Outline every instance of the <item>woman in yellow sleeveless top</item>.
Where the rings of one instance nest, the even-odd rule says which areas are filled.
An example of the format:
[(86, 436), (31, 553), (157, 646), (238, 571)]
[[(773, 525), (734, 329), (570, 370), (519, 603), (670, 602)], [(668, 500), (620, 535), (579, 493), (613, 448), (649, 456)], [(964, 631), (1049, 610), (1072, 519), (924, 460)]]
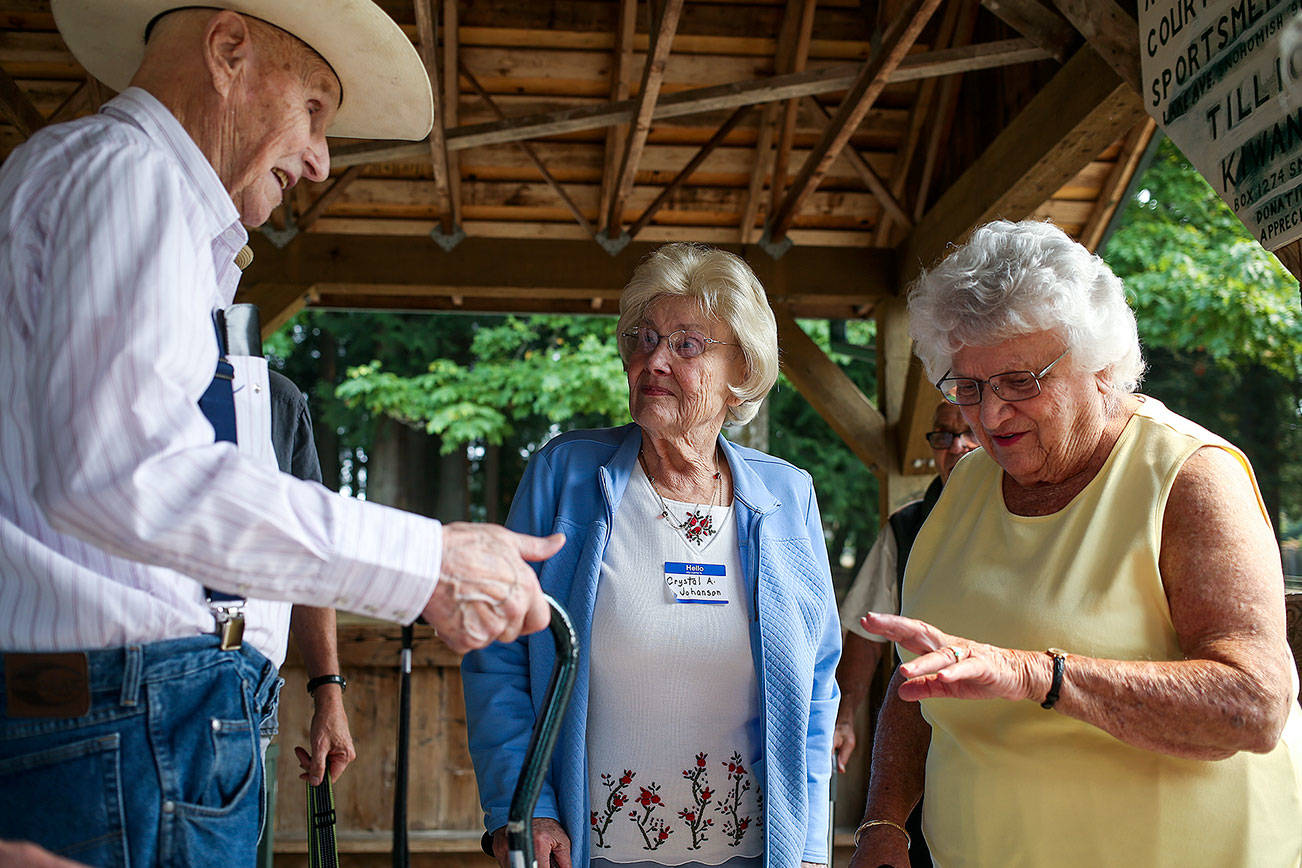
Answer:
[(908, 866), (905, 821), (925, 779), (924, 833), (937, 866), (1189, 866), (1295, 868), (1302, 863), (1302, 732), (1297, 673), (1285, 639), (1282, 570), (1274, 536), (1249, 463), (1235, 446), (1135, 392), (1143, 367), (1134, 320), (1118, 280), (1102, 262), (1050, 224), (1029, 222), (988, 224), (914, 287), (909, 304), (916, 350), (947, 400), (959, 405), (983, 447), (961, 460), (915, 544), (908, 564), (900, 616), (869, 615), (865, 627), (899, 644), (902, 658), (879, 721), (865, 818), (853, 867)]

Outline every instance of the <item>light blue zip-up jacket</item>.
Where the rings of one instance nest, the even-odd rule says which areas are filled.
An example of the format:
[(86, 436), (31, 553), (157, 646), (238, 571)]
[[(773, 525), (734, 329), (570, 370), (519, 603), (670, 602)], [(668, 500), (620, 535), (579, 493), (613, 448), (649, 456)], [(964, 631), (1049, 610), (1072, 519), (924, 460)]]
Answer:
[[(839, 697), (834, 675), (841, 648), (840, 629), (819, 513), (810, 476), (786, 462), (719, 437), (719, 446), (732, 472), (741, 563), (750, 615), (750, 640), (759, 683), (761, 732), (753, 733), (762, 758), (754, 767), (764, 795), (766, 866), (798, 868), (801, 861), (827, 863), (828, 799), (832, 738)], [(533, 534), (565, 533), (566, 544), (538, 569), (542, 588), (569, 609), (579, 638), (580, 660), (571, 706), (561, 726), (557, 746), (534, 816), (556, 818), (572, 839), (573, 865), (587, 866), (590, 856), (585, 730), (588, 715), (590, 631), (603, 555), (610, 537), (611, 523), (637, 460), (642, 430), (633, 423), (619, 428), (570, 432), (549, 442), (530, 460), (506, 521), (513, 530)], [(470, 748), (488, 831), (503, 827), (536, 717), (541, 709), (555, 656), (551, 636), (545, 631), (509, 644), (498, 643), (464, 657), (462, 671)]]

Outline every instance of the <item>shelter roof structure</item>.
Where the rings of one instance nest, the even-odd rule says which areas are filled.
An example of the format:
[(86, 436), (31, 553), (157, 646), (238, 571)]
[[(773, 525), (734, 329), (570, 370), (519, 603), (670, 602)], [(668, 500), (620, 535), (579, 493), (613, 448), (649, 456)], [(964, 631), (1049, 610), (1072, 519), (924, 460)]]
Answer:
[[(657, 243), (699, 240), (740, 250), (755, 267), (779, 312), (787, 374), (871, 466), (890, 475), (916, 471), (934, 398), (910, 359), (902, 294), (909, 281), (979, 223), (995, 218), (1049, 218), (1092, 249), (1099, 245), (1154, 132), (1138, 94), (1138, 40), (1132, 0), (507, 0), (379, 0), (419, 49), (436, 92), (436, 128), (423, 143), (333, 140), (331, 179), (297, 185), (255, 239), (241, 299), (259, 303), (269, 329), (305, 306), (406, 310), (616, 312), (619, 290), (637, 259)], [(0, 157), (42, 125), (94, 111), (110, 94), (78, 66), (56, 31), (47, 0), (0, 0)], [(882, 398), (874, 407), (794, 325), (796, 316), (877, 318)]]

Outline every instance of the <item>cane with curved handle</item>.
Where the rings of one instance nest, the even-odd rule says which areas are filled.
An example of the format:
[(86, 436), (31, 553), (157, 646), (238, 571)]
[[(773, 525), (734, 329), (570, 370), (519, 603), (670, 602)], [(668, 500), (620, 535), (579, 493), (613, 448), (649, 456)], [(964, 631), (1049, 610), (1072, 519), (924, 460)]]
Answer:
[(564, 715), (569, 703), (577, 671), (578, 651), (576, 635), (568, 613), (549, 595), (547, 600), (551, 613), (550, 630), (555, 645), (556, 659), (545, 697), (544, 707), (536, 722), (510, 808), (507, 821), (508, 865), (512, 868), (536, 868), (532, 829), (533, 811), (539, 797)]

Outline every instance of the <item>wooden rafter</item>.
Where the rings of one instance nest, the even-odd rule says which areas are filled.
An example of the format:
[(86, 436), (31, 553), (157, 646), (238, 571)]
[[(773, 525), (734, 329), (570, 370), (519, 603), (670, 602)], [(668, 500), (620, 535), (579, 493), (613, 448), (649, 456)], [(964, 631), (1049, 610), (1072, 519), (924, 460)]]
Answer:
[(771, 242), (781, 242), (805, 199), (818, 185), (886, 85), (889, 76), (904, 58), (938, 5), (940, 0), (910, 0), (884, 36), (881, 45), (867, 61), (817, 144), (811, 151), (781, 205), (770, 217), (767, 231)]
[(1054, 11), (1045, 6), (1038, 0), (981, 0), (982, 4), (1016, 31), (1050, 53), (1053, 58), (1061, 62), (1065, 61), (1079, 41), (1079, 37), (1074, 27)]
[(637, 168), (650, 131), (667, 61), (683, 6), (683, 0), (665, 0), (659, 12), (644, 66), (632, 121), (614, 186), (606, 218), (606, 237), (613, 238), (622, 228), (622, 210), (632, 188)]
[[(847, 145), (843, 151), (844, 155), (872, 193), (882, 205), (885, 212), (905, 226), (911, 228), (915, 223), (889, 188), (886, 183), (852, 145)], [(832, 114), (813, 97), (805, 98), (813, 112), (828, 122)]]
[(774, 132), (778, 111), (778, 104), (771, 103), (763, 107), (748, 187), (742, 216), (739, 226), (739, 240), (743, 245), (750, 244), (758, 239), (760, 230), (756, 224), (762, 197), (764, 182), (770, 173), (773, 155), (772, 151)]
[(92, 76), (87, 75), (86, 82), (88, 89), (87, 96), (91, 113), (97, 112), (111, 97), (109, 89)]
[[(610, 101), (618, 104), (629, 97), (629, 72), (632, 68), (634, 40), (637, 12), (637, 0), (620, 0), (620, 8), (614, 47), (614, 61), (611, 72)], [(613, 125), (607, 128), (603, 164), (602, 187), (598, 217), (598, 231), (604, 231), (619, 167), (619, 160), (625, 146), (628, 130), (623, 125)]]
[[(853, 85), (861, 65), (838, 64), (800, 73), (693, 89), (666, 95), (655, 104), (652, 121), (732, 109), (742, 106), (847, 90)], [(603, 128), (613, 124), (628, 123), (636, 112), (636, 99), (514, 117), (508, 120), (461, 126), (446, 132), (447, 149), (457, 150)], [(1042, 60), (1050, 55), (1020, 38), (915, 55), (904, 60), (886, 80), (893, 83)], [(332, 164), (343, 166), (361, 163), (404, 161), (427, 155), (429, 142), (367, 142), (338, 147), (332, 151)]]
[(350, 166), (301, 214), (297, 221), (297, 226), (300, 232), (305, 232), (313, 226), (332, 202), (336, 201), (353, 181), (360, 175), (364, 167), (360, 166)]
[[(457, 127), (459, 120), (460, 86), (459, 73), (459, 34), (458, 3), (454, 0), (445, 0), (442, 4), (443, 17), (442, 36), (442, 71), (444, 92), (441, 104), (444, 129)], [(459, 218), (462, 200), (458, 153), (448, 151), (447, 156), (449, 192), (451, 213)]]
[[(765, 181), (771, 177), (774, 161), (773, 142), (780, 111), (779, 103), (768, 103), (763, 107), (746, 196), (739, 228), (739, 240), (744, 245), (754, 243), (759, 237), (760, 229), (755, 225), (761, 213), (762, 197)], [(796, 38), (797, 22), (794, 5), (788, 4), (785, 9), (778, 37), (774, 61), (774, 72), (781, 73), (786, 71)]]
[(929, 267), (950, 243), (960, 243), (974, 227), (996, 217), (1015, 220), (1029, 215), (1121, 134), (1146, 116), (1141, 99), (1089, 45), (1079, 50), (930, 209), (899, 249), (901, 270), (906, 282), (924, 266)]
[[(527, 142), (521, 141), (515, 143), (532, 161), (544, 179), (552, 188), (578, 223), (587, 234), (595, 237), (596, 233), (586, 216), (549, 170), (533, 146)], [(505, 116), (496, 102), (466, 66), (462, 63), (459, 72), (470, 84), (472, 88), (489, 107), (492, 112), (500, 118)]]
[(627, 231), (630, 238), (635, 238), (673, 194), (699, 167), (709, 156), (727, 137), (752, 107), (744, 106), (735, 110), (712, 136), (691, 158), (685, 166), (647, 207), (635, 222)]
[[(935, 101), (913, 206), (913, 217), (919, 221), (925, 212), (942, 145), (948, 138), (958, 107), (962, 72), (943, 78)], [(957, 25), (956, 40), (964, 42), (970, 39), (976, 20), (976, 7), (970, 7)]]
[(1121, 79), (1129, 84), (1138, 92), (1142, 92), (1142, 78), (1140, 70), (1140, 51), (1137, 21), (1112, 0), (1053, 0), (1055, 6), (1113, 68)]
[(884, 417), (847, 375), (801, 329), (791, 311), (784, 306), (775, 305), (774, 311), (778, 327), (782, 371), (812, 406), (863, 463), (874, 470), (885, 470), (893, 464), (894, 450), (886, 437)]
[[(903, 197), (907, 191), (914, 158), (918, 149), (918, 143), (938, 89), (938, 79), (927, 79), (920, 83), (910, 114), (908, 126), (895, 155), (892, 165), (892, 195), (897, 198)], [(964, 3), (950, 3), (941, 19), (935, 42), (937, 47), (951, 47), (955, 41), (960, 15), (967, 12), (969, 18), (974, 19), (971, 13), (975, 7)], [(888, 245), (895, 215), (887, 213), (880, 221), (875, 232), (875, 242), (879, 247)], [(907, 220), (904, 224), (911, 228), (914, 220)]]
[(450, 191), (448, 152), (445, 139), (445, 118), (442, 107), (443, 97), (440, 85), (441, 76), (437, 57), (432, 0), (413, 0), (419, 52), (430, 80), (434, 103), (434, 122), (433, 127), (423, 146), (424, 153), (431, 159), (436, 200), (443, 234), (451, 236), (459, 222), (459, 216), (454, 210), (454, 203)]
[[(770, 188), (771, 199), (769, 211), (773, 213), (779, 205), (786, 188), (789, 162), (794, 139), (800, 101), (796, 99), (788, 99), (782, 107), (778, 130), (778, 139), (773, 161), (772, 178)], [(799, 0), (799, 17), (794, 40), (786, 66), (781, 72), (799, 73), (804, 71), (808, 57), (817, 0)], [(792, 15), (795, 6), (788, 5), (788, 17)]]
[[(459, 245), (454, 256), (445, 256), (421, 237), (338, 236), (321, 233), (302, 233), (291, 248), (279, 249), (257, 233), (250, 242), (256, 257), (243, 278), (240, 299), (260, 304), (265, 322), (279, 316), (280, 306), (308, 296), (313, 305), (421, 310), (445, 309), (592, 313), (592, 299), (614, 302), (636, 263), (658, 246), (636, 240), (612, 257), (588, 241), (468, 238)], [(774, 304), (788, 306), (800, 316), (845, 317), (870, 309), (895, 286), (894, 261), (890, 251), (838, 248), (799, 247), (778, 262), (759, 254), (751, 264)]]
[(46, 125), (46, 120), (13, 78), (4, 69), (0, 67), (0, 113), (12, 123), (24, 138), (30, 137), (32, 134)]
[(56, 109), (47, 120), (48, 124), (60, 123), (74, 118), (83, 111), (88, 109), (90, 104), (90, 92), (91, 88), (90, 79), (85, 79), (78, 86)]
[(1121, 203), (1121, 199), (1134, 173), (1156, 130), (1156, 122), (1151, 118), (1145, 118), (1126, 134), (1115, 164), (1104, 183), (1096, 200), (1089, 219), (1080, 232), (1079, 243), (1095, 253), (1108, 226)]

